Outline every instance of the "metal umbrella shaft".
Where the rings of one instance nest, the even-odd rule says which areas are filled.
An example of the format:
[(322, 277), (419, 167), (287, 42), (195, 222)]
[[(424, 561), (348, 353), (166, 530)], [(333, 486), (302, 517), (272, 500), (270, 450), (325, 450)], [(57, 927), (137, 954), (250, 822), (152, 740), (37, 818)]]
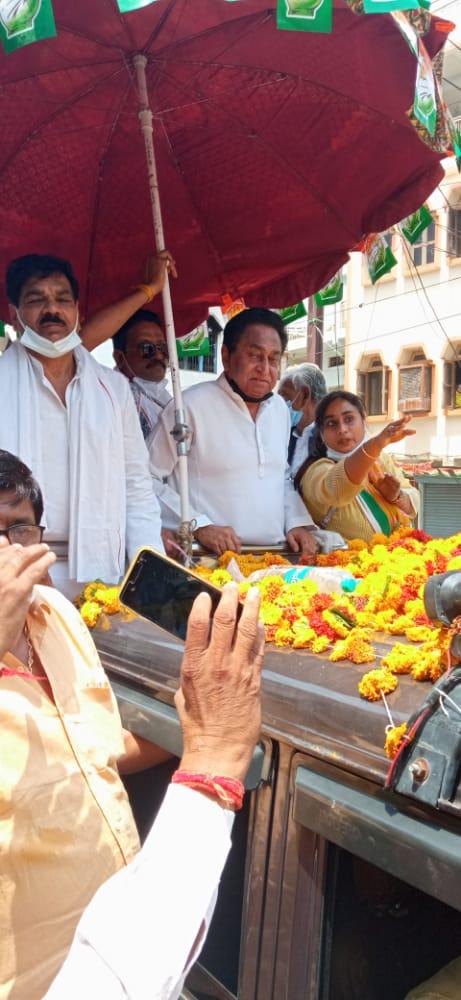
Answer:
[[(162, 294), (164, 316), (175, 410), (175, 421), (172, 433), (177, 446), (179, 486), (181, 509), (181, 522), (180, 535), (186, 550), (190, 555), (192, 539), (188, 482), (188, 454), (190, 443), (190, 433), (183, 405), (179, 371), (174, 319), (169, 278), (167, 273)], [(165, 249), (165, 244), (160, 197), (153, 136), (153, 116), (148, 97), (146, 74), (147, 57), (142, 54), (136, 54), (133, 61), (136, 72), (140, 110), (139, 117), (145, 145), (155, 241), (157, 252)]]

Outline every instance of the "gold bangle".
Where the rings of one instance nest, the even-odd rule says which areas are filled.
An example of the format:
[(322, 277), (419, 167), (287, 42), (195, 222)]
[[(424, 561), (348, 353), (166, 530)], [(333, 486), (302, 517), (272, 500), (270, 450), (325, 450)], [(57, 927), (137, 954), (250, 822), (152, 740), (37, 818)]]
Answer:
[(369, 453), (366, 449), (365, 444), (361, 446), (363, 452), (365, 455), (367, 457), (374, 462), (378, 460), (378, 456), (374, 456)]
[(134, 286), (133, 291), (139, 291), (145, 293), (147, 303), (152, 302), (155, 297), (155, 293), (153, 292), (152, 287), (146, 284), (141, 284)]

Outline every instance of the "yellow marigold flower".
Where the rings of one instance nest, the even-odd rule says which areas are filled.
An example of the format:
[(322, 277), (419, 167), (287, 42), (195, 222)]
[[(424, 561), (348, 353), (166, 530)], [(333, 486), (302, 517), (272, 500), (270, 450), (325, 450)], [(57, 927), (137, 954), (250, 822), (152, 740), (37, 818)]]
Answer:
[(401, 746), (403, 740), (407, 732), (407, 726), (405, 722), (402, 725), (389, 728), (386, 733), (385, 743), (384, 747), (386, 755), (389, 759), (393, 759), (397, 754)]
[(323, 619), (335, 632), (338, 637), (342, 638), (346, 638), (349, 634), (351, 630), (341, 618), (336, 614), (329, 610), (325, 610), (322, 614)]
[(432, 631), (431, 627), (427, 626), (415, 626), (413, 625), (406, 629), (405, 634), (406, 638), (413, 642), (425, 642), (431, 638)]
[(312, 641), (317, 637), (315, 632), (306, 622), (296, 621), (293, 626), (292, 629), (294, 637), (293, 648), (306, 648), (311, 646)]
[(461, 569), (461, 555), (458, 555), (449, 560), (448, 564), (447, 565), (447, 570), (456, 570)]
[(329, 658), (333, 662), (347, 659), (356, 664), (369, 662), (373, 662), (376, 658), (375, 652), (369, 641), (368, 634), (365, 630), (357, 628), (350, 630), (347, 638), (336, 642), (335, 646)]
[(405, 614), (414, 617), (425, 615), (425, 609), (423, 599), (419, 598), (412, 600), (406, 602), (405, 607)]
[(101, 590), (104, 586), (99, 580), (94, 582), (90, 583), (84, 588), (83, 593), (83, 601), (92, 601), (97, 590)]
[(321, 654), (325, 652), (328, 648), (330, 644), (330, 641), (327, 636), (316, 636), (313, 640), (311, 644), (311, 651), (316, 654)]
[(439, 678), (445, 672), (445, 667), (442, 661), (440, 650), (431, 650), (418, 657), (418, 661), (411, 670), (412, 677), (417, 681), (427, 681), (432, 680), (433, 682)]
[(105, 587), (103, 588), (98, 588), (94, 594), (93, 600), (99, 603), (107, 614), (115, 614), (119, 612), (121, 608), (119, 597), (119, 587)]
[(247, 594), (252, 585), (252, 584), (246, 581), (244, 581), (239, 584), (239, 592), (240, 596), (244, 598)]
[(102, 612), (102, 607), (94, 601), (87, 600), (81, 605), (80, 612), (81, 616), (88, 628), (93, 628), (96, 624)]
[(277, 625), (282, 621), (283, 615), (283, 610), (271, 603), (263, 601), (261, 607), (260, 615), (264, 625)]
[(388, 623), (387, 630), (391, 635), (405, 635), (407, 629), (413, 625), (411, 619), (406, 616), (397, 616), (393, 621)]
[(293, 634), (290, 623), (285, 621), (278, 627), (274, 635), (274, 641), (276, 645), (281, 646), (287, 646), (292, 645), (293, 639)]
[(268, 576), (260, 581), (259, 586), (263, 599), (267, 599), (274, 600), (283, 590), (286, 585), (281, 577), (273, 576)]
[(381, 665), (392, 673), (397, 674), (408, 674), (416, 663), (420, 657), (420, 651), (416, 648), (408, 646), (402, 643), (396, 643), (392, 649), (382, 660)]
[(231, 575), (224, 569), (219, 568), (212, 571), (210, 578), (210, 582), (216, 586), (220, 587), (224, 587), (225, 583), (232, 581)]
[(391, 673), (384, 669), (375, 669), (363, 675), (359, 683), (358, 688), (360, 695), (365, 699), (371, 701), (380, 701), (382, 692), (386, 695), (394, 691), (398, 684), (397, 678)]

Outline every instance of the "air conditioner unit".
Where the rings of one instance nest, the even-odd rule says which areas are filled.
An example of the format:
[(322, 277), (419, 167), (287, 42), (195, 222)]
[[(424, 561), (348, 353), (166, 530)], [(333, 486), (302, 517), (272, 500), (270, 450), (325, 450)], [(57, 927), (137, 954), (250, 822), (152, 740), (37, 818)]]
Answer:
[(398, 405), (400, 411), (405, 413), (418, 412), (429, 412), (431, 408), (432, 382), (432, 366), (427, 362), (399, 367), (399, 382)]

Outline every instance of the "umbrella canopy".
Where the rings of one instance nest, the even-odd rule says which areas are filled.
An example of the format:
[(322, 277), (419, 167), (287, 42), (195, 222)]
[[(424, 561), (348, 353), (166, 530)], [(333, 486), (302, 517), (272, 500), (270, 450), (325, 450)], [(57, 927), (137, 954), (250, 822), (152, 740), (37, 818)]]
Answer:
[[(416, 59), (389, 15), (356, 16), (342, 0), (335, 0), (333, 33), (329, 35), (276, 30), (275, 4), (264, 0), (193, 0), (162, 0), (128, 15), (120, 15), (114, 0), (53, 0), (58, 36), (6, 55), (0, 63), (0, 200), (2, 207), (1, 270), (12, 257), (28, 252), (53, 252), (70, 258), (82, 282), (82, 304), (84, 315), (122, 294), (141, 277), (142, 262), (154, 247), (144, 145), (138, 123), (138, 99), (132, 55), (146, 53), (149, 100), (154, 114), (154, 135), (167, 246), (173, 250), (181, 274), (173, 289), (177, 333), (189, 331), (225, 293), (244, 295), (247, 304), (289, 305), (320, 288), (347, 258), (347, 253), (370, 231), (382, 231), (419, 207), (441, 178), (440, 156), (422, 142), (406, 114), (414, 99)], [(434, 17), (424, 43), (432, 58), (443, 45), (446, 24)]]

